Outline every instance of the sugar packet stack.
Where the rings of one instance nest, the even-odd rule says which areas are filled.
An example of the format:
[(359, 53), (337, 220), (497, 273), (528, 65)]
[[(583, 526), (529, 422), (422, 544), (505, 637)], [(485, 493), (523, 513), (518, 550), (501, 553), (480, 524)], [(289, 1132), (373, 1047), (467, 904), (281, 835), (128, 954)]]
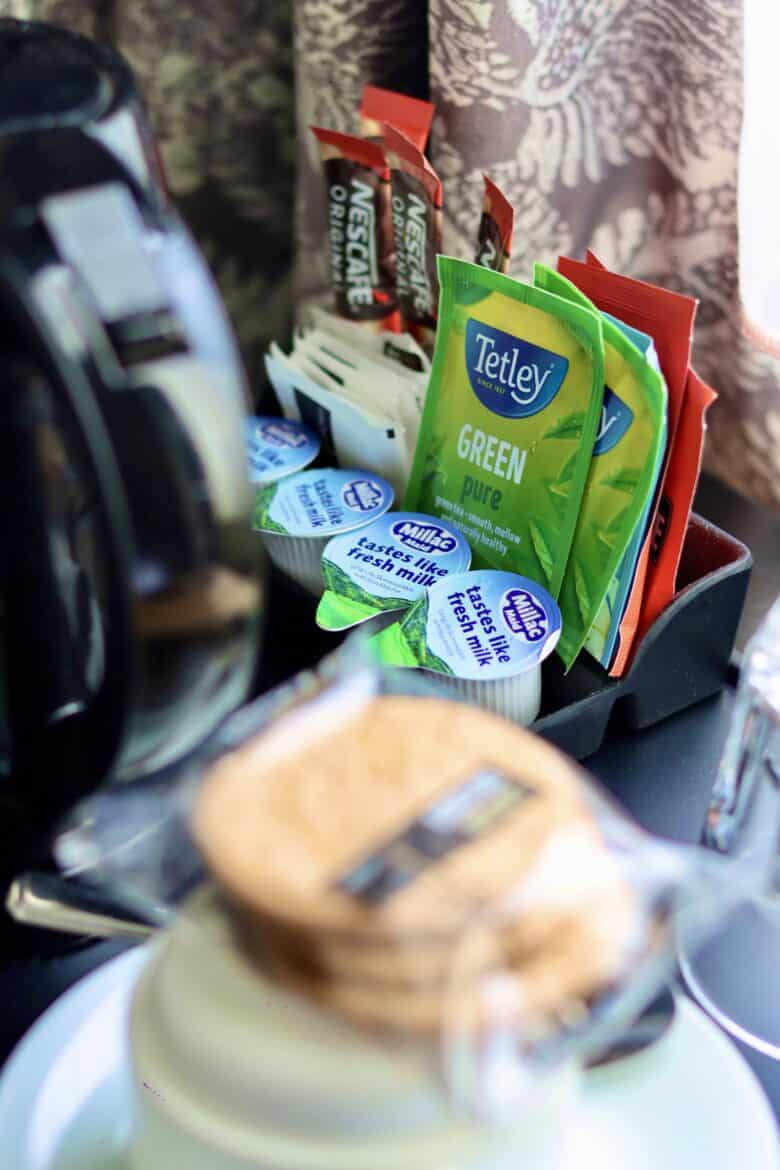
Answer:
[(308, 324), (296, 333), (291, 353), (287, 354), (274, 342), (265, 357), (265, 368), (284, 417), (305, 423), (319, 435), (325, 459), (343, 467), (363, 466), (387, 479), (399, 497), (405, 488), (414, 454), (430, 367), (429, 357), (411, 335), (369, 330), (323, 309), (313, 309)]

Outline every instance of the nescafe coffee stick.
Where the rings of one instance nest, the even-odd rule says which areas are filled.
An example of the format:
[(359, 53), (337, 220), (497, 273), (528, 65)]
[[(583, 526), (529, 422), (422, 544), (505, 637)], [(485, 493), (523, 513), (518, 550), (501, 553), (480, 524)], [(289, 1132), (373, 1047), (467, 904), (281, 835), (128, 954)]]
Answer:
[(409, 331), (421, 344), (432, 347), (434, 341), (438, 311), (438, 284), (436, 257), (441, 250), (442, 185), (438, 177), (421, 152), (410, 139), (392, 126), (385, 124), (384, 131), (385, 156), (391, 173), (392, 217), (396, 259), (396, 280), (402, 328)]
[(393, 246), (387, 165), (382, 148), (377, 144), (361, 138), (316, 127), (311, 128), (319, 143), (328, 197), (328, 226), (331, 278), (335, 296), (336, 311), (342, 316), (383, 330), (398, 331), (399, 323), (393, 266)]
[(511, 252), (514, 221), (514, 209), (501, 191), (487, 175), (483, 175), (485, 189), (482, 214), (479, 226), (475, 262), (490, 269), (504, 273), (508, 271)]

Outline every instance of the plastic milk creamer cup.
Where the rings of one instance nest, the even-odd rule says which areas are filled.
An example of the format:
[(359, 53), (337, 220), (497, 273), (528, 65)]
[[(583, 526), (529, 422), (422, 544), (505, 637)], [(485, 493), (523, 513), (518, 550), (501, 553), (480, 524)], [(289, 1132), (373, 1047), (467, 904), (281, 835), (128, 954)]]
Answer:
[(314, 594), (323, 591), (323, 580), (320, 562), (323, 550), (333, 536), (363, 527), (385, 513), (393, 504), (393, 490), (388, 482), (376, 474), (359, 470), (309, 469), (277, 481), (261, 489), (256, 500), (253, 527), (262, 535), (272, 561)]
[(410, 478), (402, 507), (433, 514), (458, 524), (470, 542), (476, 566), (515, 572), (543, 583), (553, 597), (558, 595), (568, 559), (601, 412), (604, 385), (602, 325), (597, 313), (489, 269), (442, 255), (438, 259), (440, 287), (439, 318), (433, 366)]
[(245, 422), (245, 430), (250, 482), (257, 484), (265, 484), (304, 469), (317, 458), (320, 448), (320, 439), (314, 431), (302, 423), (283, 418), (251, 416)]
[(464, 572), (470, 566), (471, 552), (464, 535), (453, 524), (420, 513), (403, 512), (386, 514), (358, 531), (333, 538), (326, 546), (322, 556), (322, 569), (326, 590), (318, 606), (316, 620), (321, 628), (331, 630), (345, 629), (383, 612), (407, 609), (430, 587), (450, 575)]
[(448, 577), (434, 584), (403, 617), (371, 640), (381, 660), (392, 665), (422, 668), (435, 673), (440, 682), (475, 704), (527, 725), (538, 715), (541, 697), (541, 663), (554, 650), (561, 632), (561, 615), (556, 603), (544, 587), (519, 575), (493, 570), (477, 570)]

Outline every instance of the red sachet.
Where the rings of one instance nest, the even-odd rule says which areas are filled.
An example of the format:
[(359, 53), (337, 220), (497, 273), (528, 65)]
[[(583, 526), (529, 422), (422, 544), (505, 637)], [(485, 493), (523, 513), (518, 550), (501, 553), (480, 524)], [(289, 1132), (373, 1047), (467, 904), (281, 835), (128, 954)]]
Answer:
[(396, 284), (402, 327), (430, 349), (433, 345), (438, 314), (438, 282), (436, 257), (441, 248), (442, 185), (436, 174), (421, 152), (408, 137), (388, 124), (384, 126), (385, 155), (391, 173), (391, 200), (396, 262)]
[(367, 84), (363, 91), (360, 110), (360, 128), (362, 137), (382, 142), (385, 122), (401, 132), (422, 152), (426, 147), (435, 107), (426, 101)]
[(586, 263), (560, 256), (558, 270), (574, 283), (603, 311), (609, 312), (620, 320), (652, 337), (668, 390), (668, 428), (667, 451), (671, 450), (684, 397), (691, 352), (694, 320), (698, 302), (693, 298), (610, 271), (589, 250)]
[[(640, 640), (668, 603), (667, 599), (676, 595), (679, 563), (700, 471), (706, 427), (706, 414), (718, 394), (689, 367), (686, 390), (674, 445), (666, 472), (663, 494), (653, 544), (650, 550), (650, 575), (642, 606), (639, 627)], [(676, 562), (669, 556), (662, 560), (664, 549), (678, 549)], [(662, 546), (660, 556), (656, 556), (656, 543), (659, 539)]]
[(340, 315), (384, 330), (399, 331), (399, 320), (394, 274), (389, 175), (382, 147), (368, 140), (316, 127), (310, 127), (318, 140), (327, 188), (330, 267), (336, 310)]
[[(670, 472), (689, 382), (691, 345), (697, 301), (693, 298), (607, 270), (592, 252), (588, 252), (586, 263), (563, 257), (559, 258), (558, 269), (582, 290), (599, 308), (652, 337), (668, 389), (667, 451), (654, 513), (638, 563), (631, 592), (621, 623), (618, 649), (610, 670), (610, 675), (618, 677), (624, 673), (635, 648), (649, 624), (647, 614), (657, 615), (674, 599), (676, 579), (688, 518), (700, 468), (701, 442), (690, 458), (679, 454), (673, 480)], [(697, 392), (692, 408), (693, 415), (700, 406), (700, 396)], [(699, 410), (699, 425), (701, 429), (705, 406)], [(672, 514), (676, 520), (673, 526), (667, 523)]]
[(483, 175), (485, 189), (484, 193), (482, 213), (479, 226), (475, 262), (490, 269), (507, 273), (511, 254), (514, 221), (514, 209), (497, 185), (487, 175)]

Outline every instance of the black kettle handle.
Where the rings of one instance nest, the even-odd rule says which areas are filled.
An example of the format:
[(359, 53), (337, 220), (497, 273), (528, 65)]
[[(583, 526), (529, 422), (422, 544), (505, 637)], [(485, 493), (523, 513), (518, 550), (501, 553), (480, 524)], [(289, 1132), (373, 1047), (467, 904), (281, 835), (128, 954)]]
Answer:
[(25, 357), (4, 358), (2, 385), (0, 389), (0, 465), (3, 474), (0, 495), (0, 531), (3, 548), (0, 557), (0, 595), (3, 602), (6, 682), (12, 775), (28, 775), (46, 766), (54, 726), (68, 720), (73, 749), (78, 750), (78, 724), (86, 702), (75, 665), (73, 640), (56, 577), (52, 556), (50, 515), (45, 492), (51, 488), (42, 472), (39, 447), (41, 423), (37, 392), (40, 374)]
[[(10, 253), (0, 253), (0, 307), (14, 352), (3, 354), (0, 387), (0, 599), (3, 608), (0, 635), (5, 641), (5, 671), (11, 759), (10, 782), (12, 794), (45, 828), (104, 778), (124, 736), (134, 684), (129, 571), (132, 538), (126, 502), (115, 457), (86, 369), (54, 342), (30, 292), (30, 279)], [(82, 666), (83, 648), (67, 614), (57, 573), (64, 563), (61, 537), (51, 519), (57, 511), (56, 480), (44, 475), (45, 453), (42, 446), (47, 428), (56, 435), (60, 422), (76, 451), (95, 511), (95, 521), (105, 578), (106, 681), (87, 703)], [(71, 605), (79, 606), (84, 583), (73, 564)]]

